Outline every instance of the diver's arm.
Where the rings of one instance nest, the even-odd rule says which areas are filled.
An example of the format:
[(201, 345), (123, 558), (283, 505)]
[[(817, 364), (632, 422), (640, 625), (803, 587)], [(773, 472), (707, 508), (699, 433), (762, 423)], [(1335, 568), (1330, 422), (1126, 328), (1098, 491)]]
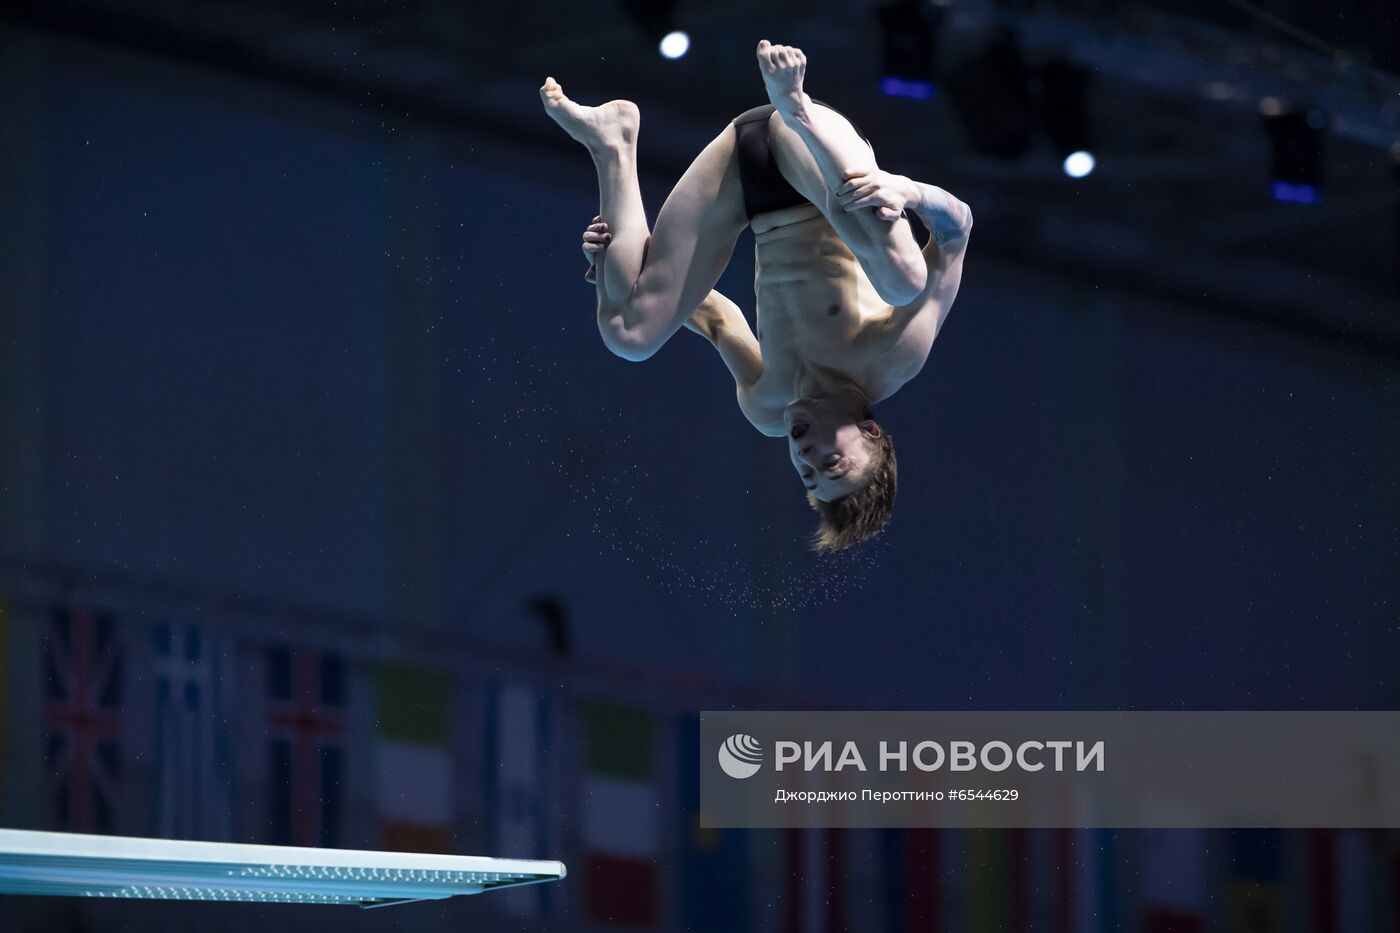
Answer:
[(715, 290), (711, 291), (684, 326), (709, 340), (716, 349), (740, 388), (748, 387), (757, 382), (763, 371), (763, 365), (759, 344), (742, 312), (734, 302)]
[(877, 171), (873, 149), (845, 117), (828, 107), (815, 103), (805, 91), (806, 56), (799, 48), (769, 44), (766, 40), (758, 45), (759, 66), (769, 98), (782, 120), (769, 126), (772, 155), (782, 175), (802, 196), (820, 209), (842, 240), (855, 256), (882, 300), (898, 305), (912, 301), (925, 286), (925, 266), (909, 225), (902, 217), (901, 207), (883, 207), (851, 213), (844, 212), (834, 203), (837, 191), (852, 173)]
[(928, 273), (923, 290), (913, 302), (895, 309), (896, 314), (919, 315), (932, 311), (940, 325), (958, 295), (958, 287), (962, 280), (963, 256), (967, 255), (967, 241), (972, 235), (972, 209), (936, 185), (929, 185), (909, 179), (914, 195), (906, 205), (928, 230), (928, 240), (923, 247), (924, 265)]
[(942, 189), (932, 185), (911, 180), (917, 196), (907, 205), (918, 217), (930, 233), (930, 238), (922, 250), (930, 272), (930, 284), (937, 286), (932, 280), (937, 276), (945, 275), (948, 267), (960, 259), (965, 251), (973, 224), (973, 218), (969, 206)]
[[(762, 372), (762, 360), (758, 342), (742, 312), (734, 302), (712, 289), (683, 326), (708, 339), (715, 347), (740, 388), (748, 387), (757, 381)], [(601, 267), (596, 260), (610, 242), (607, 225), (595, 216), (594, 223), (584, 232), (583, 251), (590, 264), (584, 280), (598, 285), (600, 321), (605, 312), (604, 288), (599, 281)], [(604, 327), (603, 332), (606, 343), (608, 333)]]
[(837, 195), (845, 180), (859, 174), (878, 173), (872, 149), (843, 117), (827, 108), (808, 104), (796, 111), (771, 132), (773, 157), (786, 181), (819, 209), (860, 263), (882, 300), (898, 305), (911, 302), (926, 285), (924, 262), (908, 221), (903, 218), (900, 207), (884, 207), (848, 212), (841, 208)]
[(881, 334), (879, 338), (903, 349), (920, 367), (951, 308), (959, 290), (965, 256), (973, 221), (970, 207), (941, 188), (900, 176), (890, 176), (877, 182), (854, 190), (872, 192), (865, 197), (875, 204), (903, 202), (905, 208), (917, 216), (930, 234), (921, 252), (927, 273), (925, 286), (914, 300), (906, 305), (889, 307), (887, 315), (871, 320), (871, 332)]
[(927, 271), (927, 284), (915, 306), (914, 315), (932, 319), (926, 324), (933, 330), (928, 336), (930, 343), (950, 311), (960, 286), (964, 260), (973, 224), (973, 217), (969, 206), (942, 189), (925, 183), (914, 182), (919, 197), (908, 205), (928, 230), (929, 238), (922, 251)]

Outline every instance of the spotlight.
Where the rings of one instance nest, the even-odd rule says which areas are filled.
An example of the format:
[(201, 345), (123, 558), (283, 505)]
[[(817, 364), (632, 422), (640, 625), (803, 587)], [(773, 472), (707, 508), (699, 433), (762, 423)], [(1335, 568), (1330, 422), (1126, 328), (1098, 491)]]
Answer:
[(1089, 73), (1081, 67), (1068, 61), (1054, 61), (1046, 64), (1039, 69), (1041, 100), (1041, 115), (1046, 132), (1057, 154), (1062, 157), (1065, 174), (1073, 178), (1083, 178), (1093, 171), (1095, 164), (1090, 137), (1087, 104)]
[(690, 38), (685, 31), (675, 30), (668, 33), (660, 40), (659, 49), (663, 57), (673, 60), (683, 57), (690, 48)]
[(656, 46), (663, 56), (672, 60), (680, 58), (688, 51), (690, 44), (689, 36), (680, 30), (677, 13), (678, 0), (622, 0), (621, 5), (623, 11), (650, 43)]
[(1000, 31), (974, 55), (953, 68), (944, 81), (948, 95), (973, 147), (983, 152), (1008, 158), (1020, 156), (1029, 149), (1032, 140), (1033, 120), (1028, 75), (1015, 34), (1008, 29)]
[(915, 99), (929, 99), (935, 95), (936, 55), (936, 31), (942, 19), (943, 9), (925, 0), (892, 0), (877, 9), (877, 18), (881, 34), (882, 64), (880, 89), (885, 95)]
[(1325, 115), (1317, 111), (1280, 110), (1264, 116), (1265, 128), (1272, 146), (1272, 169), (1270, 183), (1270, 194), (1276, 200), (1292, 203), (1310, 204), (1319, 202), (1323, 179), (1322, 136), (1328, 122)]
[(1078, 150), (1067, 155), (1064, 159), (1062, 165), (1064, 173), (1069, 177), (1077, 179), (1083, 178), (1092, 173), (1096, 165), (1096, 160), (1092, 153), (1084, 150)]

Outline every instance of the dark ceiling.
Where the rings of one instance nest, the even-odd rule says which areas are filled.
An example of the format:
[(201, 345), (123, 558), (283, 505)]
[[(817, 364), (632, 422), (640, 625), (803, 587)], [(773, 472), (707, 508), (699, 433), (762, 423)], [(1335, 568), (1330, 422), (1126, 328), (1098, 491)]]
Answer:
[[(664, 61), (617, 3), (312, 0), (235, 0), (219, 3), (178, 0), (10, 0), (0, 17), (27, 28), (229, 72), (366, 108), (386, 124), (432, 124), (454, 133), (506, 135), (519, 144), (566, 153), (571, 145), (539, 111), (534, 89), (551, 73), (583, 102), (629, 96), (643, 108), (643, 166), (654, 177), (674, 178), (728, 117), (763, 100), (752, 51), (759, 37), (803, 46), (809, 57), (809, 90), (855, 117), (875, 144), (883, 166), (948, 187), (975, 205), (980, 245), (1029, 266), (1177, 298), (1204, 313), (1238, 315), (1399, 354), (1400, 179), (1384, 140), (1400, 140), (1400, 85), (1386, 71), (1400, 56), (1400, 13), (1395, 2), (1270, 2), (1261, 10), (1245, 0), (1165, 0), (1150, 3), (953, 0), (943, 8), (939, 68), (953, 74), (995, 28), (1015, 28), (1031, 63), (1064, 56), (1090, 69), (1089, 112), (1099, 170), (1083, 182), (1067, 180), (1046, 141), (1016, 161), (976, 153), (945, 93), (928, 102), (896, 99), (879, 94), (879, 34), (872, 2), (710, 0), (678, 4), (680, 22), (692, 36), (692, 52), (678, 62)], [(1326, 143), (1325, 198), (1315, 206), (1281, 204), (1268, 198), (1269, 145), (1259, 117), (1259, 94), (1273, 94), (1338, 114)]]

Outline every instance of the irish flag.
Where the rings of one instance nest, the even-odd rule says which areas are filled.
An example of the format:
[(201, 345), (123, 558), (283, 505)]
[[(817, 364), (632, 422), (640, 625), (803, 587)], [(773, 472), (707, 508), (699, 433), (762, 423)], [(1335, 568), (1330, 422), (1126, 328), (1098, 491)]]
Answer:
[(582, 837), (585, 853), (581, 890), (586, 914), (597, 925), (643, 928), (658, 924), (660, 895), (657, 862), (659, 847), (659, 799), (657, 790), (655, 721), (646, 709), (621, 703), (592, 701), (582, 705)]
[(453, 763), (450, 748), (450, 680), (445, 674), (406, 666), (390, 665), (379, 669), (377, 706), (378, 738), (376, 784), (382, 847), (395, 851), (451, 852)]

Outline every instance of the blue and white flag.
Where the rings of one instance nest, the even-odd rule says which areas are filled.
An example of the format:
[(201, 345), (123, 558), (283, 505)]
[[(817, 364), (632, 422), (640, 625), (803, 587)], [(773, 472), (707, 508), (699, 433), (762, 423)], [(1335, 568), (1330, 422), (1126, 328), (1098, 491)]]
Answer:
[(153, 627), (151, 652), (154, 693), (153, 707), (154, 741), (153, 821), (155, 834), (173, 839), (226, 840), (232, 837), (232, 776), (229, 720), (232, 679), (228, 674), (230, 659), (221, 639), (210, 636), (206, 628), (196, 623), (161, 620)]
[[(485, 714), (485, 765), (484, 786), (492, 819), (491, 850), (513, 858), (545, 858), (552, 849), (554, 830), (550, 751), (555, 745), (550, 698), (532, 683), (502, 680), (493, 684), (487, 694)], [(502, 893), (502, 904), (511, 913), (537, 917), (550, 911), (554, 894), (543, 886)]]

